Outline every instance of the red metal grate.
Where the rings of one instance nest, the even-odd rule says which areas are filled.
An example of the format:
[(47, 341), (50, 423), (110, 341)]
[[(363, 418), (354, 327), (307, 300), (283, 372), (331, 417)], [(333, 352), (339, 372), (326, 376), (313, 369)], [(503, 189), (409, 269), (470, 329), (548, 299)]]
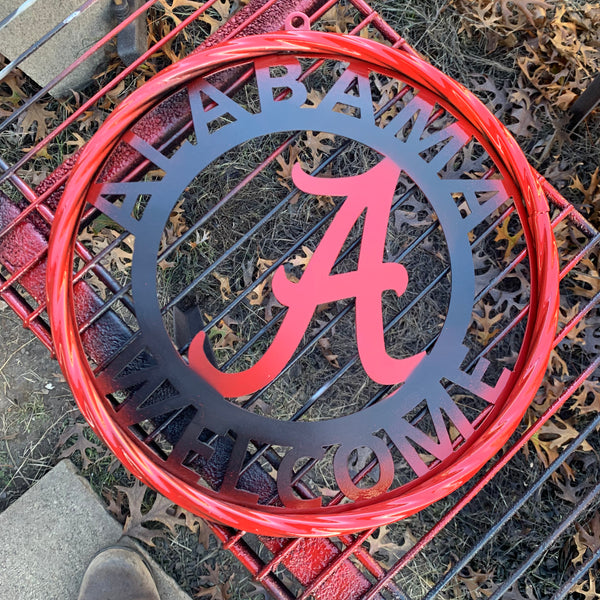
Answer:
[[(379, 534), (374, 530), (327, 540), (318, 539), (286, 540), (257, 537), (214, 525), (214, 530), (222, 541), (276, 598), (302, 597), (333, 598), (415, 597), (415, 584), (424, 572), (432, 581), (422, 586), (431, 589), (425, 597), (433, 597), (452, 588), (464, 573), (463, 568), (476, 568), (477, 558), (487, 548), (512, 532), (523, 508), (536, 500), (537, 495), (551, 492), (549, 482), (559, 467), (574, 456), (578, 447), (586, 440), (594, 445), (598, 417), (591, 420), (549, 469), (541, 469), (539, 463), (532, 463), (532, 471), (540, 471), (539, 477), (528, 478), (528, 489), (522, 496), (514, 495), (506, 498), (506, 511), (480, 536), (462, 538), (451, 530), (458, 520), (468, 520), (472, 503), (490, 502), (488, 495), (505, 489), (502, 484), (514, 459), (524, 461), (520, 450), (536, 435), (550, 418), (569, 403), (585, 382), (596, 382), (600, 357), (597, 344), (580, 355), (580, 373), (570, 379), (546, 410), (472, 486), (456, 493), (443, 510), (435, 506), (419, 514), (419, 539), (405, 544), (406, 554), (396, 560), (388, 555), (386, 561), (373, 548), (381, 547), (382, 538), (406, 539), (408, 523), (402, 522)], [(81, 115), (135, 68), (135, 63), (81, 107), (56, 130), (14, 165), (2, 164), (4, 188), (14, 203), (3, 202), (0, 208), (0, 261), (2, 265), (1, 295), (48, 348), (52, 347), (45, 311), (44, 295), (45, 279), (46, 234), (52, 223), (57, 194), (69, 171), (59, 169), (51, 180), (34, 191), (17, 174), (37, 152), (52, 143), (50, 138), (73, 126)], [(590, 265), (585, 261), (600, 239), (598, 234), (547, 182), (539, 178), (554, 209), (553, 223), (561, 251), (561, 278), (563, 289), (571, 288), (573, 273), (588, 273)], [(521, 578), (544, 568), (543, 554), (560, 542), (565, 531), (596, 506), (599, 488), (589, 490), (570, 514), (558, 514), (549, 522), (536, 523), (540, 532), (538, 548), (521, 549), (521, 567), (511, 573), (503, 572), (501, 578), (504, 583), (489, 597), (500, 598)], [(557, 351), (564, 351), (572, 333), (586, 326), (594, 332), (597, 322), (599, 297), (580, 292), (576, 305), (572, 295), (563, 294), (564, 317), (555, 340)], [(351, 2), (359, 15), (355, 35), (369, 25), (376, 27), (393, 45), (412, 51), (364, 2)], [(565, 597), (593, 566), (599, 555), (597, 550), (570, 575), (555, 569), (554, 598)], [(99, 264), (101, 256), (92, 257), (82, 244), (78, 250), (92, 272), (117, 296), (123, 288)], [(250, 18), (242, 17), (228, 29), (231, 36), (257, 19), (278, 2), (268, 2)], [(497, 345), (525, 315), (527, 308), (490, 342)], [(201, 12), (210, 9), (211, 1), (173, 30), (173, 37), (190, 25)], [(92, 341), (102, 324), (97, 318), (84, 324)], [(327, 2), (312, 15), (315, 23), (337, 2)], [(8, 127), (26, 105), (1, 124), (0, 128)], [(139, 60), (140, 65), (156, 48), (152, 48)], [(159, 44), (167, 43), (172, 38), (163, 38)], [(449, 557), (454, 549), (458, 558)], [(447, 570), (449, 559), (454, 565)], [(571, 246), (565, 240), (575, 240)]]

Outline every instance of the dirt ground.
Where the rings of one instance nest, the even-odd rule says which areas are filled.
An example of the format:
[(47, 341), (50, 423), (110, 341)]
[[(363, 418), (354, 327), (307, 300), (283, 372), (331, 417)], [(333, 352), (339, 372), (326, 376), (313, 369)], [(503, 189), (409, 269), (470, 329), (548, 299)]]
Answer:
[(63, 378), (57, 363), (51, 359), (48, 352), (31, 332), (24, 329), (20, 320), (4, 303), (0, 302), (0, 402), (0, 511), (4, 508), (42, 476), (56, 462), (57, 454), (56, 446), (60, 435), (70, 419), (75, 419), (78, 413), (70, 391)]

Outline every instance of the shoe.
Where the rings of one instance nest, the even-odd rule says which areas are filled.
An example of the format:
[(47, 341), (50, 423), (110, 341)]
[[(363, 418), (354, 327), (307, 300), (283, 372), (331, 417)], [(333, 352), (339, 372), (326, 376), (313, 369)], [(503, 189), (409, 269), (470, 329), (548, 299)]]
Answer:
[(89, 565), (84, 575), (80, 589), (78, 600), (160, 600), (159, 595), (150, 570), (141, 555), (131, 548), (119, 546), (108, 548), (96, 555)]

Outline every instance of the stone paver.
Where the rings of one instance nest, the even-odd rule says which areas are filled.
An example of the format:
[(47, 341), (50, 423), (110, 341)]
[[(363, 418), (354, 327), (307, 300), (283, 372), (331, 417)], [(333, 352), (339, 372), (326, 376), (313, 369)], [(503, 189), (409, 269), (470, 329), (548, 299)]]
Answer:
[[(98, 0), (72, 19), (64, 28), (23, 62), (19, 67), (42, 87), (79, 57), (114, 26), (110, 8), (112, 0)], [(16, 58), (60, 22), (79, 9), (84, 0), (38, 0), (25, 10), (0, 32), (0, 53), (12, 61)], [(105, 50), (100, 49), (54, 88), (51, 92), (55, 97), (62, 97), (68, 94), (70, 89), (79, 89), (87, 83), (100, 65), (105, 61)], [(0, 0), (0, 20), (6, 17), (21, 5), (23, 0)]]
[[(105, 510), (103, 503), (86, 481), (77, 474), (76, 469), (70, 461), (66, 460), (61, 462), (20, 498), (0, 515), (0, 600), (76, 600), (81, 580), (91, 558), (104, 547), (123, 542), (121, 525)], [(190, 600), (189, 596), (143, 552), (152, 567), (162, 600)], [(134, 543), (126, 539), (126, 543)]]

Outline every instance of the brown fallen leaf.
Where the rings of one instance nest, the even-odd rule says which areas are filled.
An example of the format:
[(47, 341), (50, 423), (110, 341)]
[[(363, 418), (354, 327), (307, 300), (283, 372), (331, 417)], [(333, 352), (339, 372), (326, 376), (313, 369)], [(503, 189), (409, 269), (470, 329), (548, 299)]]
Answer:
[(88, 449), (97, 453), (104, 454), (108, 451), (101, 446), (89, 440), (85, 435), (86, 431), (91, 434), (91, 429), (87, 423), (77, 422), (65, 430), (60, 437), (57, 443), (56, 447), (63, 447), (71, 438), (75, 438), (73, 443), (69, 446), (63, 449), (58, 458), (65, 458), (70, 457), (78, 451), (82, 460), (82, 468), (85, 469), (91, 464), (91, 460), (87, 453)]
[(522, 229), (520, 229), (515, 233), (509, 232), (510, 218), (503, 221), (502, 225), (496, 228), (496, 235), (493, 242), (506, 242), (506, 246), (504, 254), (504, 261), (507, 261), (510, 257), (513, 249), (521, 239), (523, 235)]
[(338, 360), (338, 355), (333, 353), (331, 348), (331, 344), (328, 338), (320, 337), (317, 343), (321, 352), (326, 359), (334, 368), (339, 369), (340, 367)]
[[(211, 10), (202, 13), (198, 18), (199, 21), (203, 21), (210, 25), (211, 29), (210, 33), (212, 34), (228, 20), (231, 10), (231, 4), (230, 0), (217, 0), (217, 2), (211, 6)], [(184, 3), (189, 4), (188, 0), (175, 0)]]
[[(403, 529), (401, 538), (395, 531), (393, 535), (388, 535), (389, 526), (381, 526), (373, 535), (368, 538), (367, 543), (369, 546), (369, 553), (374, 556), (377, 555), (378, 559), (384, 566), (389, 567), (393, 564), (414, 546), (417, 540), (408, 527)], [(401, 540), (400, 544), (395, 540)]]
[[(273, 273), (272, 273), (252, 289), (247, 296), (249, 303), (254, 306), (261, 306), (269, 297), (271, 293), (271, 284)], [(275, 260), (264, 259), (259, 256), (256, 262), (256, 271), (255, 278), (259, 277), (263, 274), (274, 264)], [(249, 277), (253, 277), (249, 268), (248, 273)], [(245, 275), (244, 275), (245, 279), (249, 278)]]
[[(564, 420), (555, 415), (542, 426), (538, 433), (533, 436), (530, 440), (534, 447), (538, 456), (546, 468), (559, 456), (559, 451), (566, 446), (579, 435), (579, 431), (571, 424), (571, 420)], [(580, 447), (582, 451), (587, 452), (593, 449), (586, 440)]]
[(600, 413), (600, 381), (588, 379), (581, 386), (575, 394), (571, 397), (572, 403), (571, 408), (581, 414)]
[(596, 512), (586, 524), (582, 525), (576, 523), (575, 525), (577, 532), (573, 538), (576, 547), (577, 555), (572, 560), (572, 564), (576, 566), (583, 563), (585, 555), (589, 551), (593, 553), (600, 548), (600, 513)]
[(482, 304), (483, 314), (473, 313), (473, 321), (470, 332), (482, 346), (486, 346), (495, 335), (501, 331), (501, 327), (498, 325), (504, 316), (503, 312), (499, 311), (494, 315), (497, 309), (497, 305), (492, 305)]
[[(23, 91), (22, 87), (25, 82), (25, 77), (20, 69), (15, 69), (2, 79), (1, 84), (3, 86), (7, 86), (11, 93), (9, 94), (4, 93), (0, 85), (0, 104), (10, 104), (14, 109), (20, 102), (28, 97), (26, 93)], [(6, 66), (5, 59), (0, 58), (0, 68)]]
[(232, 595), (231, 585), (234, 575), (231, 575), (227, 581), (222, 583), (220, 579), (220, 572), (219, 565), (212, 566), (208, 564), (206, 566), (209, 572), (209, 575), (199, 577), (199, 581), (202, 586), (193, 597), (200, 598), (206, 598), (209, 600), (229, 600)]
[(212, 343), (214, 349), (229, 350), (233, 350), (236, 343), (240, 341), (240, 338), (235, 334), (230, 325), (226, 323), (224, 319), (223, 319), (208, 331), (208, 338)]
[(220, 290), (222, 301), (228, 301), (232, 293), (230, 286), (229, 277), (222, 275), (215, 271), (211, 275), (218, 280), (220, 284)]
[(293, 257), (286, 262), (295, 267), (300, 267), (304, 270), (313, 256), (313, 252), (310, 248), (306, 246), (302, 246), (302, 254), (298, 254)]
[(597, 589), (596, 582), (596, 576), (593, 570), (590, 570), (588, 574), (589, 579), (573, 587), (571, 591), (572, 594), (578, 594), (582, 596), (582, 600), (597, 600), (600, 596), (600, 589)]
[(536, 26), (533, 14), (529, 8), (529, 4), (537, 8), (546, 9), (552, 8), (552, 5), (542, 0), (500, 0), (502, 15), (505, 23), (509, 23), (514, 14), (514, 10), (520, 11), (534, 28)]
[(192, 532), (198, 534), (198, 540), (207, 551), (210, 545), (210, 540), (213, 533), (207, 522), (203, 519), (183, 509), (179, 509), (179, 518), (184, 518), (186, 528)]
[(553, 482), (558, 489), (557, 494), (558, 497), (573, 505), (577, 505), (579, 502), (583, 493), (588, 488), (584, 483), (576, 484), (572, 482), (570, 478), (566, 476), (565, 481), (558, 479)]
[(569, 187), (578, 191), (583, 195), (584, 203), (590, 205), (594, 205), (594, 198), (598, 192), (600, 194), (600, 167), (597, 167), (591, 176), (589, 186), (586, 188), (577, 175), (573, 176), (572, 183)]
[(281, 154), (277, 155), (275, 158), (276, 162), (279, 164), (280, 168), (277, 172), (279, 183), (290, 191), (293, 187), (292, 178), (292, 170), (297, 161), (300, 152), (298, 147), (294, 144), (287, 149)]
[(493, 580), (494, 574), (494, 569), (488, 572), (484, 571), (476, 571), (467, 565), (456, 578), (466, 588), (469, 595), (472, 600), (478, 600), (483, 597), (490, 597), (497, 587)]
[(151, 522), (163, 524), (171, 533), (176, 534), (175, 525), (182, 525), (177, 507), (175, 507), (172, 501), (158, 494), (148, 509), (144, 510), (144, 504), (146, 493), (150, 489), (136, 479), (132, 487), (117, 486), (116, 489), (127, 495), (129, 512), (124, 525), (123, 533), (128, 536), (139, 540), (151, 546), (155, 545), (154, 540), (158, 538), (166, 538), (165, 528), (149, 528), (144, 525)]

